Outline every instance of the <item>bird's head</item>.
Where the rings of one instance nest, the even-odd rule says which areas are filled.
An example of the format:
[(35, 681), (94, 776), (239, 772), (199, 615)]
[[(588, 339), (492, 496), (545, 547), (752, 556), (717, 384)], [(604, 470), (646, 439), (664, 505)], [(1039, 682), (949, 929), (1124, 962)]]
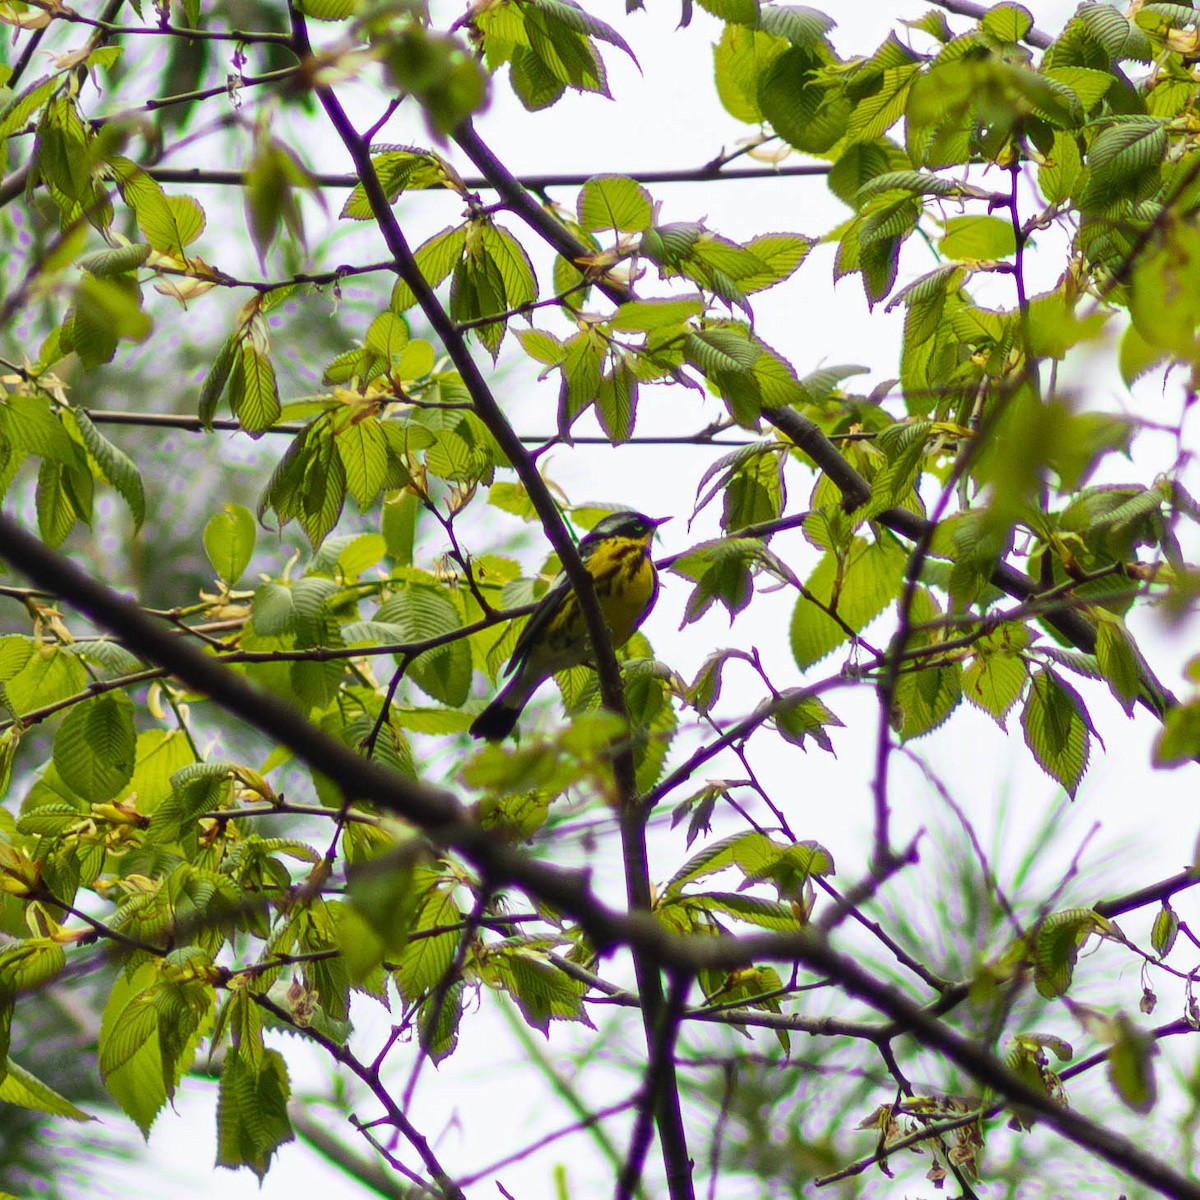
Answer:
[(610, 514), (602, 518), (583, 539), (580, 545), (580, 551), (586, 554), (587, 550), (604, 540), (611, 538), (633, 539), (647, 544), (657, 528), (670, 518), (651, 518), (632, 510), (622, 510)]

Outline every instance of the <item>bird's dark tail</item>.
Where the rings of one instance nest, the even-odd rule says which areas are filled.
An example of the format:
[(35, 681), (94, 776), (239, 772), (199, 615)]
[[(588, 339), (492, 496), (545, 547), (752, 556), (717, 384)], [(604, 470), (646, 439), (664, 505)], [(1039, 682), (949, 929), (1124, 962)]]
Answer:
[(510, 735), (514, 730), (524, 704), (515, 704), (502, 693), (473, 721), (469, 731), (471, 736), (491, 741), (499, 741)]

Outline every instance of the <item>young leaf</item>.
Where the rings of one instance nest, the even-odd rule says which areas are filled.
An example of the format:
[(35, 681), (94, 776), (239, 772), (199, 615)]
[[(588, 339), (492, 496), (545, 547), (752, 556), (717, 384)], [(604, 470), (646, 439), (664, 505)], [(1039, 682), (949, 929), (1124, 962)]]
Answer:
[(217, 1113), (217, 1165), (232, 1168), (247, 1166), (262, 1180), (276, 1151), (295, 1137), (287, 1112), (290, 1084), (283, 1056), (275, 1049), (262, 1050), (257, 1061), (236, 1044), (229, 1049), (222, 1066)]
[(653, 202), (648, 192), (633, 180), (623, 176), (608, 175), (592, 177), (580, 191), (577, 204), (577, 216), (580, 227), (587, 231), (607, 230), (640, 233), (650, 227), (653, 217)]
[(1044, 667), (1033, 675), (1032, 686), (1021, 717), (1026, 743), (1042, 769), (1061, 784), (1073, 799), (1087, 766), (1090, 752), (1090, 724), (1081, 697), (1056, 674)]
[(123, 692), (113, 691), (71, 708), (59, 729), (54, 742), (54, 763), (63, 781), (78, 795), (93, 804), (104, 802), (116, 796), (133, 775), (136, 753), (136, 740), (132, 703)]
[(242, 505), (226, 504), (223, 511), (213, 516), (206, 525), (203, 536), (205, 550), (211, 563), (219, 578), (231, 589), (238, 582), (252, 557), (256, 540), (256, 525), (252, 514)]

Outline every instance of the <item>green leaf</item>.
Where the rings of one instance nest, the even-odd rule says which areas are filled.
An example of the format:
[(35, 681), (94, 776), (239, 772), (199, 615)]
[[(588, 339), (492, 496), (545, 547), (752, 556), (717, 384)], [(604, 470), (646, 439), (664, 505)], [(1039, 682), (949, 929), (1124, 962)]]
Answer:
[(995, 648), (981, 640), (977, 645), (977, 652), (964, 671), (962, 683), (963, 691), (968, 700), (991, 715), (1001, 728), (1005, 728), (1007, 715), (1021, 695), (1028, 677), (1028, 670), (1016, 647), (1008, 648), (1004, 643)]
[[(454, 633), (462, 627), (462, 620), (456, 607), (436, 588), (413, 585), (399, 590), (380, 606), (376, 619), (395, 625), (404, 631), (404, 642), (419, 642)], [(465, 638), (459, 638), (418, 655), (409, 666), (409, 676), (431, 697), (451, 707), (461, 707), (468, 695), (472, 670), (470, 647)]]
[(782, 138), (796, 149), (807, 153), (820, 154), (828, 150), (846, 134), (854, 107), (838, 81), (817, 75), (821, 63), (807, 50), (793, 46), (773, 61), (760, 78), (757, 95), (757, 102), (764, 116)]
[(798, 599), (791, 621), (790, 637), (794, 660), (802, 670), (814, 664), (844, 642), (851, 634), (824, 609), (833, 609), (848, 629), (858, 633), (898, 596), (904, 571), (905, 555), (893, 541), (869, 542), (856, 538), (844, 556), (828, 551), (805, 585), (813, 599), (802, 596)]
[(554, 335), (540, 329), (530, 328), (531, 329), (517, 331), (516, 335), (526, 353), (537, 361), (549, 365), (557, 365), (562, 362), (564, 356), (563, 345)]
[(1153, 923), (1151, 934), (1151, 945), (1156, 956), (1161, 960), (1169, 955), (1174, 945), (1179, 929), (1180, 920), (1168, 901), (1164, 899)]
[(1142, 689), (1136, 650), (1122, 619), (1098, 607), (1096, 611), (1097, 622), (1095, 655), (1101, 672), (1112, 693), (1128, 716), (1132, 716), (1135, 703)]
[(585, 183), (578, 196), (577, 215), (580, 227), (588, 231), (611, 229), (615, 231), (640, 233), (649, 228), (653, 221), (653, 206), (650, 194), (632, 179), (615, 175), (594, 176)]
[(365, 511), (383, 487), (388, 468), (387, 441), (378, 419), (371, 415), (355, 421), (336, 435), (337, 450), (345, 471), (346, 485), (361, 510)]
[(100, 803), (114, 798), (133, 776), (136, 754), (136, 739), (132, 703), (123, 692), (114, 691), (72, 707), (64, 719), (54, 740), (54, 762), (63, 781), (78, 795), (91, 803)]
[(718, 600), (725, 608), (731, 619), (748, 606), (753, 594), (753, 569), (763, 561), (765, 546), (759, 539), (731, 537), (700, 544), (690, 549), (672, 564), (672, 571), (698, 584), (687, 601), (684, 624), (697, 620)]
[(211, 518), (205, 527), (203, 538), (206, 553), (219, 578), (232, 588), (242, 576), (252, 557), (256, 541), (256, 525), (253, 515), (243, 506), (236, 504), (226, 504), (224, 510)]
[(292, 589), (284, 583), (268, 582), (257, 588), (252, 605), (251, 616), (255, 632), (262, 635), (273, 637), (292, 631), (295, 614)]
[(22, 447), (31, 453), (58, 461), (69, 462), (75, 457), (76, 449), (59, 416), (51, 408), (47, 396), (11, 392), (0, 406), (0, 429), (11, 444)]
[(374, 319), (368, 329), (365, 340), (366, 347), (388, 363), (397, 360), (410, 341), (410, 335), (407, 322), (394, 312), (383, 312)]
[(913, 671), (905, 671), (898, 679), (894, 697), (897, 716), (898, 731), (903, 741), (922, 736), (934, 730), (948, 718), (962, 697), (963, 671), (961, 664), (956, 662), (946, 666), (929, 666)]
[(1167, 710), (1162, 729), (1157, 736), (1153, 747), (1152, 760), (1155, 766), (1173, 768), (1200, 759), (1200, 701), (1194, 700)]
[(1051, 998), (1065, 994), (1070, 986), (1080, 949), (1091, 935), (1108, 931), (1108, 923), (1091, 909), (1075, 908), (1050, 914), (1037, 929), (1033, 949), (1035, 985), (1040, 995)]
[(1043, 195), (1049, 204), (1061, 203), (1069, 198), (1083, 170), (1081, 153), (1075, 135), (1069, 131), (1056, 131), (1053, 144), (1038, 168), (1038, 182)]
[(1134, 1112), (1145, 1115), (1153, 1108), (1157, 1098), (1157, 1091), (1152, 1061), (1158, 1050), (1154, 1035), (1149, 1031), (1141, 1030), (1125, 1013), (1117, 1014), (1113, 1023), (1114, 1037), (1108, 1051), (1107, 1062), (1108, 1079), (1121, 1101)]
[(628, 301), (620, 305), (608, 323), (610, 328), (616, 331), (637, 331), (650, 332), (684, 326), (688, 319), (701, 315), (706, 307), (701, 296)]
[(889, 67), (885, 69), (875, 90), (858, 100), (849, 118), (847, 129), (847, 140), (851, 143), (873, 142), (880, 138), (903, 117), (910, 90), (917, 77), (918, 64), (906, 63), (900, 66)]
[(168, 196), (159, 184), (128, 158), (113, 157), (111, 161), (124, 201), (132, 208), (139, 227), (146, 239), (155, 250), (173, 257), (183, 257), (185, 248), (201, 234), (205, 226), (205, 214), (197, 201), (188, 196)]
[(684, 885), (729, 867), (736, 867), (747, 877), (761, 878), (767, 870), (779, 860), (785, 849), (761, 833), (752, 831), (735, 834), (710, 843), (685, 863), (666, 885), (663, 895), (669, 897), (681, 894)]
[(77, 353), (89, 369), (110, 362), (120, 339), (143, 342), (149, 335), (153, 326), (152, 318), (142, 310), (140, 289), (135, 280), (126, 276), (103, 278), (85, 274), (76, 289), (74, 315), (71, 325), (71, 336)]
[(1153, 183), (1167, 150), (1167, 133), (1163, 121), (1145, 117), (1131, 117), (1112, 125), (1098, 134), (1089, 151), (1086, 180), (1080, 206), (1086, 211), (1102, 211), (1123, 198), (1137, 195), (1142, 188)]
[(985, 12), (981, 19), (981, 27), (985, 33), (1004, 43), (1016, 43), (1026, 36), (1033, 25), (1033, 15), (1020, 4), (1004, 2), (996, 5)]
[[(1074, 313), (1075, 298), (1069, 298), (1060, 288), (1049, 293), (1032, 298), (1029, 306), (1027, 353), (1031, 356), (1064, 359), (1070, 349), (1082, 341), (1096, 339), (1107, 322), (1107, 314), (1094, 311), (1081, 320)], [(1068, 482), (1067, 487), (1076, 487), (1076, 482)], [(1110, 419), (1108, 414), (1103, 414), (1104, 421)], [(1118, 431), (1121, 423), (1113, 422)]]
[(628, 441), (634, 430), (639, 384), (627, 356), (619, 354), (610, 371), (602, 374), (598, 387), (595, 404), (597, 417), (605, 434), (615, 445)]
[(30, 118), (64, 83), (62, 76), (57, 74), (49, 77), (43, 77), (26, 87), (24, 91), (9, 100), (0, 111), (0, 140), (6, 139), (25, 126)]
[(52, 1116), (58, 1116), (81, 1122), (98, 1119), (77, 1106), (9, 1058), (7, 1062), (7, 1071), (0, 1085), (0, 1101), (45, 1113)]
[[(361, 0), (298, 0), (297, 8), (307, 16), (320, 21), (337, 21), (346, 19), (353, 15), (360, 5)], [(232, 1165), (223, 1162), (218, 1165)], [(263, 1172), (259, 1172), (260, 1180)]]
[[(390, 204), (405, 190), (434, 187), (440, 185), (449, 186), (444, 162), (435, 154), (412, 147), (393, 147), (373, 156), (371, 162)], [(363, 221), (374, 220), (374, 216), (362, 185), (358, 183), (350, 194), (340, 214), (342, 218)]]
[[(437, 933), (426, 932), (442, 927), (455, 925), (463, 918), (452, 897), (453, 885), (438, 883), (428, 887), (421, 899), (412, 922), (413, 935), (402, 951), (393, 974), (398, 988), (407, 1001), (414, 1002), (439, 985), (452, 965), (461, 935), (460, 931), (453, 929)], [(414, 880), (424, 872), (416, 871)]]
[(260, 434), (271, 428), (280, 417), (281, 409), (275, 373), (269, 357), (258, 350), (248, 342), (243, 342), (233, 364), (230, 382), (230, 394), (231, 406), (243, 429), (250, 434)]
[(4, 684), (7, 702), (18, 715), (26, 714), (38, 708), (55, 704), (81, 692), (87, 684), (87, 673), (81, 660), (57, 645), (42, 645), (37, 647), (20, 671)]
[(518, 309), (536, 301), (538, 296), (538, 285), (531, 261), (521, 243), (506, 230), (489, 222), (481, 227), (481, 244), (487, 255), (495, 265), (504, 283), (503, 300), (504, 307)]
[(459, 1026), (463, 1014), (466, 995), (466, 983), (458, 979), (445, 991), (431, 997), (422, 1005), (419, 1016), (418, 1035), (420, 1046), (435, 1065), (449, 1057), (457, 1047)]
[[(414, 259), (424, 278), (431, 288), (437, 287), (453, 270), (462, 257), (467, 235), (467, 225), (461, 225), (443, 230), (431, 237), (414, 251)], [(413, 292), (403, 280), (398, 278), (393, 288), (390, 305), (393, 312), (401, 313), (416, 305), (417, 301)]]
[(201, 424), (211, 431), (213, 419), (220, 399), (224, 392), (238, 352), (238, 342), (235, 336), (231, 335), (222, 344), (202, 384), (198, 402), (198, 416)]
[(1170, 353), (1186, 361), (1195, 356), (1197, 327), (1200, 323), (1200, 284), (1190, 266), (1193, 257), (1200, 249), (1200, 233), (1187, 227), (1173, 227), (1164, 244), (1151, 253), (1138, 256), (1132, 273), (1129, 309), (1135, 328), (1148, 345)]
[(56, 977), (67, 966), (63, 946), (48, 938), (28, 938), (0, 949), (0, 997), (11, 998), (14, 994), (35, 991)]
[(994, 216), (984, 215), (951, 217), (946, 222), (944, 235), (939, 245), (940, 252), (948, 259), (971, 261), (990, 261), (1003, 259), (1015, 253), (1015, 235), (1011, 222)]
[(548, 1037), (550, 1020), (569, 1020), (591, 1025), (583, 1005), (583, 997), (589, 986), (572, 978), (536, 953), (517, 948), (499, 954), (494, 965), (500, 984), (511, 994), (527, 1023)]
[(510, 77), (513, 88), (524, 107), (529, 111), (534, 112), (544, 109), (558, 101), (565, 92), (565, 85), (540, 57), (527, 48), (519, 47), (513, 55)]
[(130, 976), (119, 976), (113, 987), (102, 1018), (99, 1045), (99, 1066), (106, 1088), (121, 1107), (147, 1137), (154, 1120), (168, 1098), (163, 1059), (157, 1034), (158, 1020), (149, 988), (157, 972), (157, 963), (149, 963), (140, 968)]
[(824, 751), (834, 753), (832, 742), (826, 731), (828, 727), (841, 727), (845, 725), (818, 697), (805, 694), (802, 690), (798, 690), (795, 703), (776, 711), (775, 725), (785, 740), (803, 747), (805, 739), (811, 737)]
[(723, 21), (755, 27), (759, 21), (759, 0), (698, 0), (701, 7)]
[(737, 120), (756, 125), (764, 120), (757, 98), (759, 78), (776, 58), (787, 50), (788, 44), (783, 38), (758, 30), (736, 25), (727, 25), (714, 49), (714, 64), (717, 92), (723, 106)]
[(1062, 785), (1073, 799), (1087, 766), (1090, 752), (1089, 724), (1082, 698), (1050, 669), (1044, 668), (1033, 674), (1031, 688), (1021, 718), (1026, 743), (1043, 770)]
[(790, 42), (793, 46), (806, 49), (814, 49), (825, 46), (825, 36), (836, 24), (833, 18), (815, 9), (803, 6), (779, 4), (767, 4), (760, 9), (760, 21), (763, 29)]
[(136, 465), (128, 455), (102, 435), (92, 422), (86, 411), (82, 409), (70, 409), (69, 413), (77, 428), (87, 452), (104, 478), (115, 488), (130, 510), (136, 528), (140, 528), (145, 518), (145, 499), (141, 476)]
[(287, 1111), (290, 1087), (286, 1064), (281, 1054), (273, 1048), (259, 1051), (254, 1062), (249, 1053), (236, 1045), (229, 1048), (222, 1067), (217, 1114), (217, 1165), (232, 1168), (247, 1166), (262, 1180), (277, 1149), (295, 1138)]

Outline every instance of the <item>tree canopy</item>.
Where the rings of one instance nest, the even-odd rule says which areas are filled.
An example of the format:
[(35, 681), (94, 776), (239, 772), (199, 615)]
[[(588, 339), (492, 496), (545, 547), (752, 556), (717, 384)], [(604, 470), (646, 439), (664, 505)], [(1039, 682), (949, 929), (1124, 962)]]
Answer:
[[(96, 16), (46, 0), (2, 0), (0, 368), (0, 613), (0, 1102), (71, 1121), (114, 1102), (144, 1135), (199, 1072), (219, 1077), (216, 1163), (262, 1175), (297, 1132), (386, 1195), (464, 1197), (504, 1186), (504, 1167), (448, 1161), (413, 1097), (461, 1068), (460, 1029), (514, 1011), (528, 1061), (520, 1086), (543, 1089), (569, 1134), (590, 1140), (617, 1197), (857, 1192), (865, 1172), (1015, 1192), (1032, 1177), (1056, 1193), (1125, 1187), (1195, 1198), (1197, 941), (1172, 904), (1199, 880), (1191, 813), (1165, 832), (1185, 869), (1164, 879), (1125, 860), (1103, 900), (1079, 881), (1084, 846), (1060, 880), (1001, 868), (956, 780), (927, 768), (920, 747), (982, 711), (1072, 802), (1139, 712), (1157, 723), (1150, 769), (1192, 771), (1200, 749), (1200, 658), (1187, 643), (1198, 584), (1190, 417), (1200, 362), (1200, 12), (1185, 3), (1085, 4), (1054, 30), (1017, 4), (942, 3), (851, 52), (847, 14), (755, 0), (699, 0), (718, 32), (707, 79), (746, 140), (697, 169), (518, 178), (475, 126), (493, 94), (511, 88), (534, 139), (539, 112), (576, 93), (620, 104), (608, 67), (636, 55), (639, 0), (619, 19), (568, 0), (482, 0), (454, 13), (392, 0), (107, 0)], [(689, 448), (672, 462), (675, 554), (657, 556), (664, 587), (686, 594), (684, 627), (727, 615), (729, 638), (686, 673), (664, 634), (614, 647), (577, 545), (666, 440)], [(480, 747), (468, 736), (534, 606), (560, 571), (579, 596), (591, 651), (543, 692), (518, 739)], [(704, 215), (665, 221), (662, 198), (677, 180), (717, 189), (749, 174), (807, 177), (842, 206), (835, 226), (722, 234)], [(836, 863), (827, 844), (835, 813), (799, 804), (767, 780), (833, 752), (869, 762), (870, 836)], [(806, 318), (834, 289), (861, 289), (871, 322), (902, 313), (902, 339), (887, 374), (827, 362)], [(307, 1042), (349, 1088), (347, 1138), (334, 1146), (293, 1100), (289, 1063)], [(571, 1083), (527, 1029), (591, 1067), (618, 1038), (640, 1037), (627, 1098), (604, 1108)], [(50, 999), (84, 994), (101, 1015), (76, 1031), (71, 1069), (40, 1049)], [(576, 494), (572, 455), (610, 445), (607, 495)], [(755, 315), (765, 292), (795, 307), (795, 334), (768, 342)], [(444, 229), (412, 239), (404, 212), (418, 190), (441, 198)], [(928, 797), (897, 797), (897, 762), (925, 764)], [(787, 629), (761, 618), (784, 595)], [(1062, 809), (1028, 840), (1052, 842)]]

